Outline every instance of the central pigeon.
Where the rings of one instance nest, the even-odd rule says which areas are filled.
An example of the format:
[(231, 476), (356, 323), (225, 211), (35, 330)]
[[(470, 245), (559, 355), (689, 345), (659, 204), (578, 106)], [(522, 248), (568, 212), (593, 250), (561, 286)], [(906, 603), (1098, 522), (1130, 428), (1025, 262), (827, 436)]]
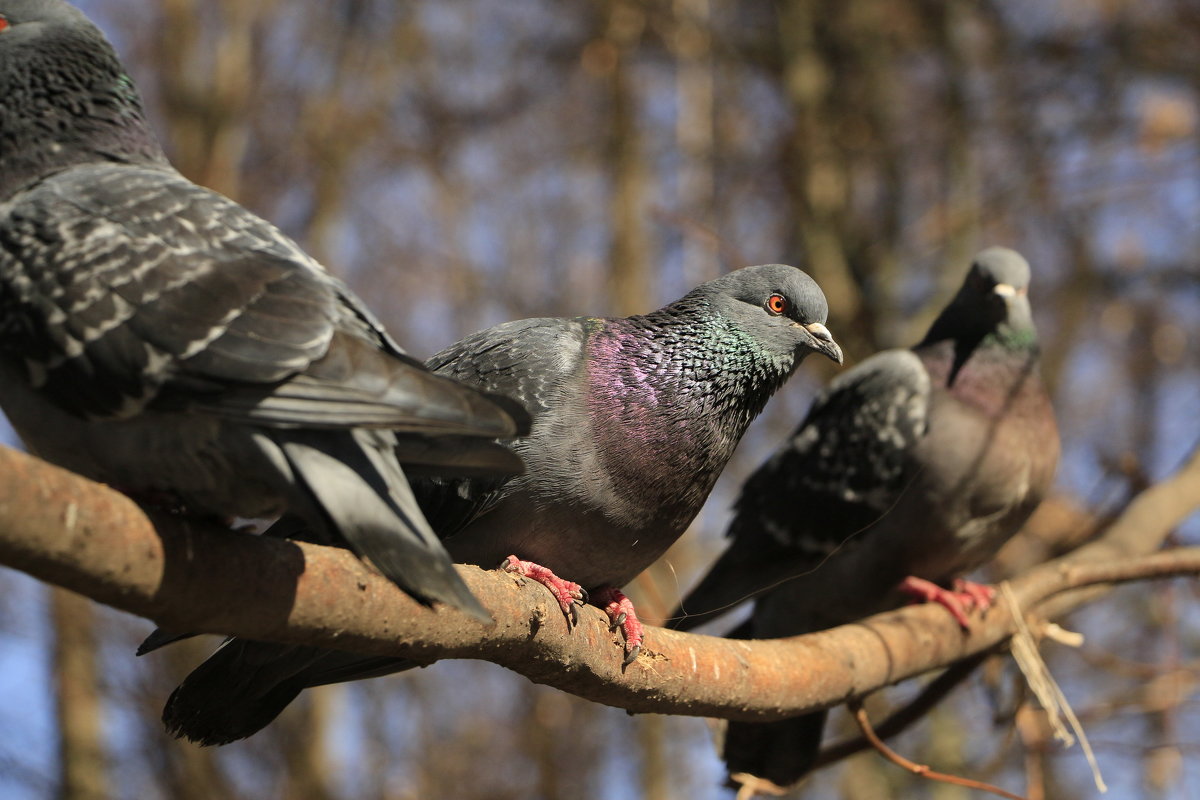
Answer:
[(146, 121), (138, 93), (103, 35), (77, 9), (59, 0), (0, 0), (0, 405), (30, 450), (57, 464), (143, 497), (165, 495), (194, 511), (222, 517), (292, 515), (312, 540), (346, 544), (420, 601), (441, 601), (486, 618), (423, 517), (405, 479), (400, 462), (455, 474), (519, 472), (521, 462), (493, 440), (519, 434), (523, 410), (433, 373), (399, 349), (360, 300), (272, 225), (217, 193), (193, 184), (170, 167)]
[[(902, 604), (905, 596), (942, 603), (965, 628), (969, 607), (987, 607), (992, 590), (958, 578), (987, 561), (1026, 521), (1051, 485), (1060, 450), (1053, 410), (1038, 373), (1039, 348), (1028, 299), (1029, 265), (1016, 251), (996, 247), (978, 253), (960, 290), (916, 348), (883, 351), (837, 377), (818, 399), (791, 439), (744, 484), (729, 531), (730, 547), (673, 614), (667, 626), (686, 631), (752, 597), (756, 598), (752, 617), (732, 635), (738, 638), (770, 638), (799, 635), (847, 623)], [(825, 713), (766, 723), (730, 722), (725, 733), (724, 756), (731, 775), (748, 774), (786, 787), (809, 771), (818, 750)]]
[[(618, 589), (662, 555), (698, 512), (747, 426), (808, 353), (817, 351), (840, 363), (842, 353), (825, 326), (827, 303), (818, 286), (801, 270), (781, 264), (744, 268), (704, 284), (662, 309), (630, 318), (547, 318), (508, 322), (468, 337), (428, 360), (434, 371), (519, 400), (533, 417), (532, 433), (512, 446), (526, 463), (526, 473), (509, 479), (428, 480), (414, 486), (422, 508), (456, 560), (491, 568), (503, 560), (505, 568), (545, 583), (568, 615), (587, 593), (625, 630), (628, 664), (637, 654), (643, 632), (630, 603)], [(204, 744), (223, 744), (252, 734), (268, 723), (305, 687), (386, 674), (414, 666), (402, 659), (232, 639), (189, 675), (168, 701), (163, 717), (170, 731)]]

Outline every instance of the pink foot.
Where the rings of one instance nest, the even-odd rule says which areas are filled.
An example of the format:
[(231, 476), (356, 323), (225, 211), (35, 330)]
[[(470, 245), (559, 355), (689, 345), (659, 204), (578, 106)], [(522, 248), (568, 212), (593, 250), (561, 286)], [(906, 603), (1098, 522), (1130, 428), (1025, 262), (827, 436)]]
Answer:
[(953, 584), (953, 589), (955, 593), (969, 597), (973, 601), (974, 607), (981, 611), (987, 611), (992, 605), (997, 591), (991, 586), (977, 583), (963, 579), (956, 579)]
[(612, 622), (612, 629), (620, 627), (624, 633), (626, 654), (622, 666), (627, 666), (637, 658), (643, 641), (643, 627), (629, 598), (616, 588), (609, 587), (600, 590), (596, 595), (596, 601), (604, 610)]
[(952, 590), (945, 589), (929, 581), (910, 575), (899, 584), (899, 590), (913, 598), (913, 602), (935, 602), (947, 609), (964, 630), (969, 630), (971, 626), (966, 611), (977, 608), (982, 611), (990, 607), (996, 593), (991, 587), (959, 579), (955, 581)]
[(544, 585), (554, 596), (568, 620), (569, 625), (577, 624), (578, 619), (576, 605), (587, 601), (587, 594), (579, 584), (559, 578), (549, 569), (535, 563), (518, 559), (515, 555), (510, 555), (500, 566), (501, 570), (528, 578)]

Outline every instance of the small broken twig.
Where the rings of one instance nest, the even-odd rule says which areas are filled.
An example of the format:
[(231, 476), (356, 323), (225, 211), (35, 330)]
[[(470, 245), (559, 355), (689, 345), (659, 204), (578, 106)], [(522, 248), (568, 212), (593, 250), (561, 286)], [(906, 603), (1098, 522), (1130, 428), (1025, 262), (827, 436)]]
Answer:
[(918, 764), (900, 755), (890, 748), (878, 737), (871, 724), (867, 713), (860, 700), (856, 699), (849, 704), (850, 709), (864, 736), (881, 755), (891, 762), (912, 773), (932, 780), (984, 791), (1011, 800), (1027, 800), (1021, 796), (1014, 794), (993, 785), (983, 782), (935, 771), (927, 765)]

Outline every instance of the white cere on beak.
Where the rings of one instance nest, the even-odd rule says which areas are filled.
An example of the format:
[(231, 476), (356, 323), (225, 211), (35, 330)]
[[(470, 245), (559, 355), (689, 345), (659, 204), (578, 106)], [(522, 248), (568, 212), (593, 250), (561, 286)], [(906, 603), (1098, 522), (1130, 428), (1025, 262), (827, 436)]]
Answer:
[(1016, 296), (1018, 293), (1016, 289), (1011, 285), (1002, 283), (996, 285), (993, 289), (994, 293), (1002, 297), (1008, 298)]
[(812, 335), (818, 339), (829, 342), (833, 341), (832, 335), (826, 326), (818, 322), (813, 322), (802, 326)]

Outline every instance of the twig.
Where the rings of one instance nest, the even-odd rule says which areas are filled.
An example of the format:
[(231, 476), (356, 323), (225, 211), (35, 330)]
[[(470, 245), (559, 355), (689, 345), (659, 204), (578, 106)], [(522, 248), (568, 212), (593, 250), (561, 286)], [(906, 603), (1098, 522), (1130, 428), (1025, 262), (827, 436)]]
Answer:
[[(925, 716), (987, 660), (996, 651), (982, 651), (950, 666), (923, 688), (919, 695), (902, 707), (892, 712), (875, 730), (878, 736), (885, 739), (894, 737)], [(871, 747), (871, 742), (864, 737), (860, 736), (824, 747), (814, 762), (813, 770), (834, 763)]]
[(863, 735), (877, 751), (889, 761), (914, 774), (932, 780), (979, 790), (1012, 800), (1027, 800), (1023, 797), (1006, 791), (988, 783), (935, 771), (927, 765), (918, 764), (902, 756), (890, 748), (881, 740), (873, 729), (866, 711), (859, 699), (854, 699), (849, 705)]

